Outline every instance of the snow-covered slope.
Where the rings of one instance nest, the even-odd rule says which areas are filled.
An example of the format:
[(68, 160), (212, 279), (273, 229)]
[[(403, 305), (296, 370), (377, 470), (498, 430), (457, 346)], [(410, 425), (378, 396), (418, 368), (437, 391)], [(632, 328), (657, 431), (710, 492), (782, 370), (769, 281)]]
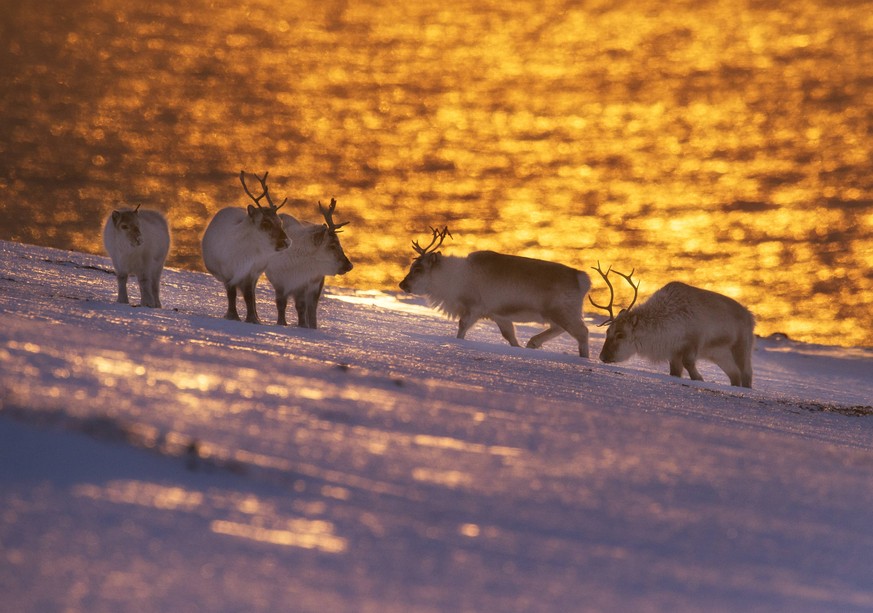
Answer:
[[(665, 366), (632, 361), (619, 367), (577, 358), (572, 340), (564, 335), (539, 351), (512, 348), (484, 321), (463, 341), (454, 340), (455, 326), (414, 299), (382, 292), (327, 289), (317, 331), (224, 321), (224, 291), (208, 274), (166, 270), (160, 311), (119, 305), (108, 259), (0, 241), (0, 586), (5, 606), (16, 611), (483, 611), (872, 610), (873, 601), (873, 352), (762, 339), (755, 352), (755, 390), (733, 389), (715, 366), (702, 369), (707, 384), (669, 378)], [(271, 292), (264, 286), (259, 297), (262, 320), (274, 320)], [(603, 333), (591, 323), (593, 356), (599, 352)], [(521, 325), (520, 339), (540, 329)]]

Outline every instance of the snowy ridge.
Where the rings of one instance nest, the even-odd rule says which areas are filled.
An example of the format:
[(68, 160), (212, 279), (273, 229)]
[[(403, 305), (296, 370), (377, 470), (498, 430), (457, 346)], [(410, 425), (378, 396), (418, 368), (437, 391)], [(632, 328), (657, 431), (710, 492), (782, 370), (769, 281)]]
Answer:
[[(510, 348), (490, 323), (480, 322), (463, 342), (454, 339), (455, 325), (416, 300), (392, 293), (327, 288), (318, 331), (224, 321), (224, 291), (209, 274), (165, 270), (160, 311), (117, 304), (109, 259), (0, 241), (0, 482), (7, 493), (0, 504), (0, 586), (14, 610), (118, 610), (136, 601), (138, 610), (356, 611), (785, 610), (870, 610), (873, 606), (873, 490), (873, 352), (867, 349), (812, 346), (777, 338), (759, 340), (754, 357), (755, 390), (731, 388), (719, 369), (704, 363), (705, 384), (668, 377), (665, 366), (632, 361), (618, 366), (580, 359), (566, 334), (540, 350)], [(260, 318), (275, 322), (271, 288), (259, 286)], [(599, 352), (604, 333), (590, 322), (592, 356)], [(542, 329), (538, 326), (518, 326), (521, 340)]]

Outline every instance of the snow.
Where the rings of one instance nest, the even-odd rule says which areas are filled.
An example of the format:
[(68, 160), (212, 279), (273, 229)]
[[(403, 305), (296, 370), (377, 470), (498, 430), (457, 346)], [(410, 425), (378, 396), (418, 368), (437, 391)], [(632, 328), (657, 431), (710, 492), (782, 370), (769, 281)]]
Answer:
[[(209, 274), (165, 270), (161, 311), (114, 303), (116, 286), (108, 258), (0, 241), (0, 585), (4, 610), (17, 611), (788, 611), (873, 611), (873, 350), (798, 344), (786, 338), (759, 339), (754, 356), (755, 389), (732, 388), (716, 366), (703, 365), (704, 383), (668, 377), (665, 365), (634, 361), (615, 366), (579, 358), (566, 334), (539, 350), (510, 348), (492, 323), (480, 322), (463, 342), (453, 338), (457, 327), (416, 299), (393, 293), (327, 287), (317, 331), (224, 321), (224, 291)], [(275, 321), (271, 290), (258, 287), (262, 320)], [(604, 331), (589, 320), (592, 356), (599, 354)], [(522, 342), (542, 328), (519, 325)]]

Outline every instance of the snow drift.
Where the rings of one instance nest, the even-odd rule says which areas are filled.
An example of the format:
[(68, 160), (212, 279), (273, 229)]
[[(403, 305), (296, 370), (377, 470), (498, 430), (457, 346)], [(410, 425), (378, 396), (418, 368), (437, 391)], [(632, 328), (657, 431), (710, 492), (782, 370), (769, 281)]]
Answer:
[[(109, 259), (0, 241), (0, 585), (5, 609), (20, 611), (491, 611), (870, 610), (873, 606), (873, 351), (797, 344), (785, 338), (759, 339), (754, 357), (755, 390), (731, 389), (719, 368), (703, 364), (704, 384), (668, 377), (663, 366), (634, 361), (618, 367), (580, 358), (566, 334), (541, 351), (507, 347), (493, 326), (481, 324), (458, 342), (452, 324), (417, 301), (389, 293), (327, 288), (319, 331), (225, 321), (223, 288), (209, 275), (170, 269), (164, 272), (161, 311), (116, 304)], [(603, 331), (592, 327), (591, 354), (599, 353)], [(542, 330), (537, 326), (518, 326), (522, 340)], [(265, 285), (257, 296), (263, 307), (273, 302)]]

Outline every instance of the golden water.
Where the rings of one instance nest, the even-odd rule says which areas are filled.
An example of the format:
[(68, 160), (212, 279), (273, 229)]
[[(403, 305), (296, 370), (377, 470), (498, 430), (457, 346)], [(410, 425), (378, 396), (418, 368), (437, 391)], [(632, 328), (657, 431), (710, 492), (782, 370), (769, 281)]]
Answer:
[[(270, 173), (271, 188), (293, 214), (316, 220), (315, 202), (338, 198), (337, 219), (352, 221), (342, 237), (355, 271), (331, 282), (361, 288), (395, 288), (411, 258), (410, 239), (427, 237), (427, 226), (447, 224), (455, 237), (444, 250), (455, 255), (482, 248), (556, 260), (582, 268), (601, 262), (637, 272), (643, 298), (670, 279), (679, 279), (729, 294), (748, 305), (758, 317), (760, 334), (783, 332), (802, 340), (873, 347), (873, 3), (854, 0), (750, 0), (521, 2), (435, 0), (342, 2), (258, 0), (238, 3), (197, 0), (27, 2), (0, 0), (0, 112), (0, 238), (101, 253), (100, 219), (121, 201), (165, 211), (175, 236), (169, 264), (201, 270), (198, 239), (210, 215), (220, 207), (247, 203), (236, 177), (240, 169)], [(595, 295), (602, 299), (602, 284), (595, 278)]]

